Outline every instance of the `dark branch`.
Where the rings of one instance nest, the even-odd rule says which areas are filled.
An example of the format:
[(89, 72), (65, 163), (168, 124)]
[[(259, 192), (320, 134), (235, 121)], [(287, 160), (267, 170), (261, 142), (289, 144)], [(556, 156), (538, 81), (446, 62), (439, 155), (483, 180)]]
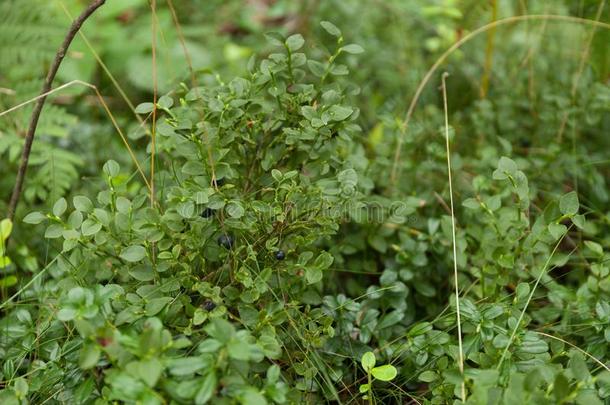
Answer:
[(32, 146), (38, 121), (46, 99), (46, 95), (51, 89), (53, 81), (71, 43), (85, 21), (101, 6), (105, 3), (105, 0), (94, 0), (91, 3), (72, 24), (58, 51), (46, 77), (40, 94), (45, 96), (38, 99), (33, 110), (25, 140), (24, 147), (22, 153), (21, 160), (9, 205), (7, 217), (12, 221), (20, 198), (27, 169)]

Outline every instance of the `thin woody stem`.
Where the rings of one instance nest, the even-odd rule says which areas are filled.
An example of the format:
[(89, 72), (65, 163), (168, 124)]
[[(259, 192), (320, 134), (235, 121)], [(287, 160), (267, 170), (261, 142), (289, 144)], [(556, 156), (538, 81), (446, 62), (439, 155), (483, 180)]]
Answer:
[(105, 3), (105, 0), (94, 0), (90, 4), (73, 22), (60, 47), (57, 52), (46, 77), (40, 94), (44, 95), (38, 99), (34, 107), (26, 135), (19, 168), (9, 204), (7, 217), (12, 221), (14, 219), (16, 208), (19, 202), (28, 165), (29, 158), (38, 122), (46, 99), (46, 95), (50, 92), (53, 81), (71, 43), (85, 21), (100, 7)]

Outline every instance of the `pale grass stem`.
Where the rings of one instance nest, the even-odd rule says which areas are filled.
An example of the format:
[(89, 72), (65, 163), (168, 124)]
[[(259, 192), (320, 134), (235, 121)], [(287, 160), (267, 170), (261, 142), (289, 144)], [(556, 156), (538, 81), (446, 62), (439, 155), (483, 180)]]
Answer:
[(14, 294), (6, 300), (0, 304), (0, 311), (7, 305), (20, 295), (20, 294), (26, 290), (41, 277), (43, 276), (50, 267), (60, 257), (58, 255), (52, 260), (40, 271), (29, 281)]
[(610, 24), (598, 21), (570, 16), (556, 15), (525, 15), (509, 17), (504, 19), (497, 20), (479, 28), (466, 35), (445, 51), (428, 70), (420, 82), (410, 103), (404, 120), (402, 124), (395, 151), (391, 173), (390, 180), (391, 185), (394, 185), (398, 174), (398, 163), (400, 160), (402, 146), (407, 133), (408, 125), (413, 114), (418, 101), (425, 87), (436, 71), (450, 55), (472, 39), (485, 32), (499, 26), (520, 22), (533, 20), (552, 21), (559, 21), (591, 25), (602, 28), (610, 29)]
[[(483, 76), (481, 80), (480, 89), (480, 96), (482, 99), (486, 98), (489, 87), (489, 83), (491, 74), (493, 57), (495, 34), (495, 28), (491, 28), (487, 36), (487, 40), (485, 54)], [(497, 12), (498, 8), (497, 4), (497, 0), (491, 0), (492, 14), (491, 19), (493, 23), (497, 18)]]
[[(200, 97), (197, 80), (195, 75), (191, 57), (187, 47), (184, 35), (176, 12), (172, 0), (165, 0), (171, 13), (173, 22), (176, 28), (176, 32), (182, 47), (186, 62), (190, 72), (191, 84), (197, 97)], [(204, 125), (202, 127), (204, 140), (206, 147), (209, 163), (210, 161), (210, 169), (212, 176), (212, 186), (216, 189), (218, 189), (216, 179), (214, 158), (212, 152), (207, 131)], [(204, 121), (204, 115), (202, 112), (201, 116)]]
[(535, 331), (535, 333), (540, 335), (543, 336), (554, 339), (570, 346), (586, 356), (592, 360), (607, 371), (610, 372), (610, 368), (598, 359), (586, 351), (571, 343), (559, 337), (558, 337), (542, 332)]
[(4, 111), (0, 112), (0, 117), (19, 109), (38, 100), (39, 99), (60, 91), (74, 85), (81, 85), (91, 89), (95, 92), (97, 97), (111, 121), (115, 129), (119, 134), (123, 142), (127, 149), (130, 156), (149, 191), (151, 187), (140, 165), (123, 132), (120, 128), (114, 116), (96, 86), (90, 83), (79, 80), (73, 80), (47, 92), (30, 99), (8, 109)]
[[(446, 85), (447, 71), (442, 76), (442, 89), (445, 125), (446, 152), (447, 158), (447, 167), (450, 201), (450, 208), (452, 231), (453, 258), (455, 295), (456, 307), (458, 338), (458, 346), (459, 350), (458, 365), (460, 372), (463, 377), (464, 371), (464, 359), (462, 338), (461, 325), (461, 318), (459, 292), (457, 257), (456, 229), (452, 183), (450, 149), (449, 130), (448, 109)], [(466, 399), (465, 382), (462, 380), (461, 389), (461, 399), (463, 403)]]
[(505, 359), (509, 349), (513, 342), (518, 331), (520, 327), (526, 311), (541, 280), (543, 275), (547, 273), (547, 270), (552, 258), (566, 235), (567, 235), (572, 226), (570, 226), (564, 235), (559, 239), (551, 253), (548, 257), (535, 282), (534, 285), (522, 310), (509, 339), (503, 351), (500, 359), (497, 366), (498, 371), (500, 369)]
[[(597, 26), (593, 26), (581, 55), (578, 69), (573, 79), (570, 94), (572, 104), (574, 103), (581, 77), (584, 71), (586, 61), (588, 57)], [(562, 142), (563, 136), (568, 119), (570, 110), (566, 109), (562, 117), (557, 137), (557, 142)], [(599, 5), (596, 15), (595, 21), (599, 21), (603, 10), (605, 6), (606, 0), (602, 0)]]
[(155, 186), (154, 182), (155, 168), (156, 140), (156, 129), (157, 107), (157, 93), (158, 89), (157, 74), (157, 62), (156, 57), (157, 35), (156, 0), (151, 0), (152, 21), (151, 25), (152, 43), (152, 69), (153, 91), (153, 107), (152, 114), (151, 137), (151, 153), (150, 176), (150, 204), (153, 208), (155, 201)]
[[(139, 114), (135, 113), (135, 107), (121, 86), (116, 79), (107, 66), (103, 61), (81, 28), (78, 33), (81, 38), (93, 56), (109, 79), (113, 85), (141, 125), (143, 126), (144, 121)], [(73, 19), (73, 17), (65, 5), (64, 1), (59, 1), (60, 6), (68, 18)], [(144, 130), (148, 133), (148, 128)]]

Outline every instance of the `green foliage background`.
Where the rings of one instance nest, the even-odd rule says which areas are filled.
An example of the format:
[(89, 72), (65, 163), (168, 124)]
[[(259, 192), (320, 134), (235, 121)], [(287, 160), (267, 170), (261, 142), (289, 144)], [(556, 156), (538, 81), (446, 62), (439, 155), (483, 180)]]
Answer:
[[(341, 403), (601, 404), (610, 402), (610, 219), (609, 168), (610, 92), (609, 9), (604, 1), (482, 1), (463, 0), (157, 1), (155, 15), (143, 0), (109, 0), (85, 25), (60, 70), (55, 87), (75, 80), (95, 84), (140, 164), (146, 183), (92, 88), (77, 83), (50, 96), (43, 112), (16, 221), (0, 223), (0, 403), (266, 404)], [(4, 0), (0, 12), (0, 112), (36, 96), (46, 70), (74, 15), (86, 5), (83, 1)], [(0, 117), (0, 210), (6, 211), (32, 104)], [(441, 54), (471, 31), (491, 22), (494, 9), (498, 19), (527, 14), (551, 14), (599, 21), (607, 25), (539, 18), (507, 24), (477, 36), (449, 55), (423, 92), (407, 128), (404, 124), (407, 109), (422, 78)], [(461, 338), (458, 332), (443, 103), (439, 86), (446, 71), (455, 218)], [(156, 109), (154, 201), (150, 200), (152, 109)], [(153, 71), (152, 31), (157, 32)]]

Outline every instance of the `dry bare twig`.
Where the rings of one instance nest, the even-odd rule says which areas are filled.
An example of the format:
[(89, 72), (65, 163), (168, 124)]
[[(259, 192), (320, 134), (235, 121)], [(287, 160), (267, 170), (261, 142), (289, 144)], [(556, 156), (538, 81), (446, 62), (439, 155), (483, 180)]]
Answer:
[(53, 62), (50, 67), (46, 77), (40, 94), (44, 95), (38, 99), (34, 107), (26, 135), (19, 168), (9, 204), (7, 216), (11, 221), (14, 219), (16, 208), (20, 198), (27, 169), (30, 154), (35, 135), (36, 128), (46, 99), (46, 95), (50, 92), (53, 81), (71, 43), (85, 21), (100, 7), (105, 3), (105, 0), (94, 0), (89, 5), (73, 22), (56, 54)]

